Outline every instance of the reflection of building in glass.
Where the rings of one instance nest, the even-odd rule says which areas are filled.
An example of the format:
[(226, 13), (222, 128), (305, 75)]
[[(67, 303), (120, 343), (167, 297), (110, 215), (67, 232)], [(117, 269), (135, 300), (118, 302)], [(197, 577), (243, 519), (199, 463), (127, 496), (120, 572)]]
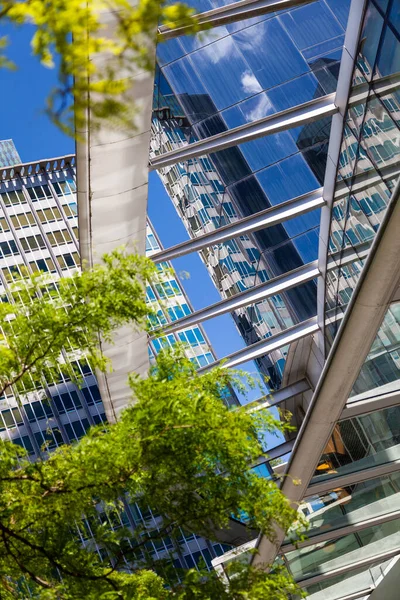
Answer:
[[(341, 3), (340, 12), (334, 16), (328, 3), (322, 2), (278, 15), (262, 17), (252, 22), (218, 28), (214, 36), (194, 41), (181, 37), (160, 45), (158, 49), (159, 70), (156, 79), (152, 150), (156, 154), (214, 135), (333, 91), (339, 66), (346, 15), (345, 3)], [(161, 170), (160, 175), (191, 236), (197, 236), (242, 217), (250, 215), (310, 191), (322, 184), (325, 165), (330, 119), (324, 119), (303, 128), (256, 140)], [(284, 273), (317, 258), (319, 211), (315, 212), (202, 251), (202, 257), (222, 296), (226, 297)], [(235, 312), (233, 316), (240, 332), (248, 345), (315, 314), (316, 306), (316, 284), (311, 281), (280, 295)], [(281, 382), (286, 351), (282, 349), (257, 360), (261, 372), (270, 377), (271, 388), (277, 388)], [(208, 180), (213, 187), (208, 194), (197, 187)], [(169, 106), (162, 120), (160, 114), (164, 106)], [(294, 170), (297, 174), (296, 183), (291, 176)]]

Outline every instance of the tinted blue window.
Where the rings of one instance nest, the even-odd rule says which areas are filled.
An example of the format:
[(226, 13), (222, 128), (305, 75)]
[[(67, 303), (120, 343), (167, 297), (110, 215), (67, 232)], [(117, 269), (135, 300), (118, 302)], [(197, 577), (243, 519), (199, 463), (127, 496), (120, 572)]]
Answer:
[(197, 341), (193, 332), (193, 330), (187, 330), (186, 333), (187, 338), (191, 346), (195, 346), (198, 345), (198, 341)]
[[(351, 0), (325, 0), (325, 1), (331, 9), (336, 18), (337, 18), (344, 29), (345, 29), (347, 25), (348, 15), (350, 7)], [(386, 1), (388, 0), (383, 0)]]
[[(311, 191), (319, 187), (319, 183), (301, 154), (297, 154), (259, 173), (257, 177), (272, 204), (275, 205)], [(295, 172), (296, 176), (292, 177)]]
[(400, 43), (388, 26), (386, 28), (384, 34), (382, 48), (381, 46), (380, 55), (377, 62), (376, 75), (378, 77), (389, 75), (398, 72), (400, 69)]
[(258, 170), (263, 168), (286, 157), (290, 154), (294, 154), (298, 149), (288, 132), (283, 132), (272, 136), (261, 138), (254, 141), (243, 144), (240, 147), (252, 170)]
[[(267, 89), (304, 73), (308, 71), (308, 66), (277, 19), (270, 19), (236, 33), (232, 36), (247, 62), (250, 68), (244, 69), (238, 72), (239, 83), (247, 96), (251, 95), (263, 89)], [(235, 66), (231, 65), (230, 71)]]
[(327, 39), (339, 36), (343, 31), (339, 24), (328, 9), (321, 3), (312, 3), (311, 5), (305, 6), (291, 11), (279, 17), (291, 37), (299, 49), (301, 50), (317, 44)]

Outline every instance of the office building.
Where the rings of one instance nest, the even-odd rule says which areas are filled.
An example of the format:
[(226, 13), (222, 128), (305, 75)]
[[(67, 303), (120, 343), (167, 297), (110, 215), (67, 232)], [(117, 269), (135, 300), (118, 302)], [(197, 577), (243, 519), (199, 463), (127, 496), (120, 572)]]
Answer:
[[(9, 162), (2, 172), (0, 196), (0, 297), (7, 302), (9, 285), (24, 272), (23, 267), (30, 272), (43, 271), (56, 283), (59, 278), (80, 268), (75, 173), (75, 159), (73, 155), (23, 165), (12, 142), (7, 140), (4, 144), (0, 141), (0, 150)], [(59, 381), (45, 381), (42, 389), (26, 389), (17, 396), (8, 389), (0, 400), (0, 436), (25, 448), (32, 459), (46, 456), (43, 444), (50, 450), (64, 444), (79, 440), (91, 426), (105, 422), (106, 416), (96, 378), (87, 362), (70, 355), (70, 360), (75, 361), (83, 378), (83, 385), (78, 387), (60, 370)], [(152, 326), (158, 327), (191, 313), (191, 307), (176, 275), (168, 263), (164, 262), (157, 265), (162, 274), (161, 282), (146, 288), (147, 301), (157, 310)], [(145, 550), (154, 560), (174, 553), (174, 566), (186, 568), (193, 566), (203, 559), (206, 564), (228, 548), (183, 531), (178, 545), (167, 537), (147, 544)], [(202, 327), (197, 325), (166, 337), (151, 339), (148, 350), (151, 360), (164, 344), (172, 345), (177, 339), (185, 344), (188, 357), (199, 367), (212, 363), (216, 358)], [(125, 511), (113, 521), (99, 509), (99, 518), (109, 520), (110, 527), (136, 527), (145, 523), (150, 530), (160, 525), (160, 518), (148, 508), (126, 502)], [(149, 222), (146, 233), (146, 251), (149, 255), (163, 249)], [(82, 543), (93, 545), (90, 522), (84, 520), (78, 531)], [(227, 390), (225, 401), (230, 404), (239, 402), (231, 389)], [(104, 549), (97, 547), (99, 554), (105, 559)], [(144, 554), (138, 551), (137, 560), (144, 558)]]

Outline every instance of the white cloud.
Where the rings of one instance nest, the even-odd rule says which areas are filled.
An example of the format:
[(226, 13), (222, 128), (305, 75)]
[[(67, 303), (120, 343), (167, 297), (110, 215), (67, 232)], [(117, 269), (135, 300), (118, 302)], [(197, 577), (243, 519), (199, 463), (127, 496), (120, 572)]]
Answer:
[(266, 116), (271, 113), (272, 104), (266, 95), (262, 94), (258, 100), (257, 105), (250, 111), (244, 114), (248, 122), (252, 122), (260, 119)]
[(244, 92), (251, 94), (255, 94), (261, 92), (262, 88), (260, 84), (256, 78), (254, 74), (249, 71), (245, 71), (241, 77), (241, 82)]
[(211, 63), (215, 64), (224, 58), (228, 58), (233, 48), (234, 44), (231, 36), (228, 35), (216, 40), (212, 32), (207, 32), (202, 35), (201, 39), (196, 39), (196, 44), (198, 48), (202, 48), (202, 51), (199, 55), (203, 58), (207, 58)]

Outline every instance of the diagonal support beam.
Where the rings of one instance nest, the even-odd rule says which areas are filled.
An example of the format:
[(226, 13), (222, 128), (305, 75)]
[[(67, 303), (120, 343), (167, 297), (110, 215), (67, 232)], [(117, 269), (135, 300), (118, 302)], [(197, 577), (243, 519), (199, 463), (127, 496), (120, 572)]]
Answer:
[(248, 142), (264, 136), (271, 135), (296, 127), (303, 125), (334, 114), (337, 110), (334, 102), (335, 94), (329, 94), (294, 107), (268, 116), (254, 122), (237, 127), (184, 146), (169, 152), (161, 154), (151, 160), (149, 164), (150, 170), (158, 169), (194, 158), (223, 150), (227, 148)]
[(274, 295), (279, 294), (301, 284), (311, 280), (319, 276), (317, 265), (317, 260), (296, 269), (282, 276), (277, 277), (259, 285), (242, 292), (231, 298), (222, 300), (203, 309), (198, 310), (187, 316), (165, 327), (152, 332), (152, 339), (168, 333), (176, 332), (184, 328), (224, 314), (254, 303)]
[[(237, 2), (213, 9), (193, 16), (193, 21), (199, 25), (201, 30), (236, 22), (283, 10), (286, 10), (312, 2), (314, 0), (242, 0)], [(161, 42), (186, 34), (191, 29), (187, 26), (178, 27), (171, 29), (164, 25), (159, 27), (158, 31), (159, 35), (158, 39)]]
[[(216, 152), (266, 136), (275, 134), (286, 130), (304, 125), (339, 112), (337, 94), (330, 94), (265, 117), (261, 119), (223, 132), (159, 155), (151, 160), (149, 164), (150, 170), (159, 169), (200, 156)], [(400, 74), (396, 74), (384, 77), (374, 82), (374, 90), (380, 94), (388, 93), (400, 87)], [(369, 94), (368, 88), (364, 83), (354, 87), (349, 100), (349, 106), (354, 106), (365, 101)]]
[(162, 251), (152, 256), (153, 261), (156, 263), (174, 259), (192, 252), (199, 251), (203, 248), (221, 243), (232, 238), (244, 235), (279, 224), (285, 221), (319, 208), (323, 206), (325, 202), (322, 196), (322, 188), (312, 192), (295, 198), (277, 206), (272, 207), (213, 231), (205, 234), (200, 237), (189, 240)]
[(317, 317), (315, 316), (294, 326), (237, 351), (198, 370), (199, 373), (208, 371), (218, 366), (225, 368), (234, 368), (243, 363), (258, 358), (310, 335), (314, 333), (318, 330)]

